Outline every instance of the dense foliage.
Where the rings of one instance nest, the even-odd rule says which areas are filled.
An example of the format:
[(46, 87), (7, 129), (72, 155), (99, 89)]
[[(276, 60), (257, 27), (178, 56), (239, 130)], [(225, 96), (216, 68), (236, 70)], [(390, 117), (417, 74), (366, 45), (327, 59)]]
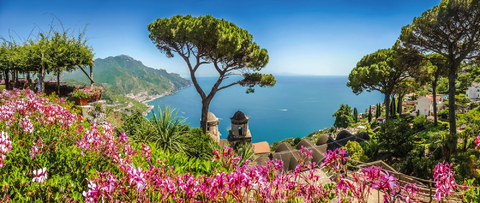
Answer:
[(352, 117), (352, 109), (347, 105), (341, 104), (339, 108), (332, 116), (333, 117), (335, 117), (335, 121), (333, 126), (337, 128), (341, 127), (342, 128), (346, 128), (354, 121)]
[(413, 133), (409, 123), (404, 120), (400, 120), (397, 124), (392, 121), (388, 121), (380, 127), (379, 131), (376, 135), (375, 139), (377, 139), (381, 148), (389, 150), (395, 157), (404, 157), (413, 147), (412, 143), (413, 139), (412, 135)]
[(159, 114), (154, 114), (154, 117), (148, 120), (139, 112), (127, 117), (125, 122), (120, 130), (125, 132), (128, 137), (137, 142), (146, 144), (150, 143), (154, 144), (159, 148), (172, 153), (185, 153), (188, 157), (201, 159), (202, 160), (209, 160), (213, 155), (211, 152), (219, 148), (218, 144), (208, 135), (204, 134), (200, 129), (196, 128), (190, 129), (190, 126), (184, 124), (184, 120), (181, 120), (176, 117), (176, 112), (168, 107), (159, 110)]
[[(420, 16), (414, 18), (412, 23), (403, 27), (402, 32), (399, 38), (406, 46), (411, 47), (423, 53), (436, 53), (445, 57), (445, 65), (448, 70), (448, 87), (455, 87), (457, 73), (463, 61), (478, 59), (480, 56), (480, 33), (478, 29), (480, 26), (480, 1), (476, 0), (442, 0), (439, 5), (427, 10)], [(456, 134), (456, 117), (454, 111), (449, 111), (450, 134)], [(450, 100), (454, 100), (456, 93), (456, 88), (449, 88), (449, 96)], [(449, 108), (454, 110), (455, 104), (451, 101)]]
[[(4, 91), (0, 94), (0, 156), (0, 173), (3, 189), (0, 193), (3, 201), (52, 201), (70, 202), (75, 201), (96, 202), (117, 200), (121, 202), (144, 201), (207, 202), (211, 201), (234, 202), (245, 201), (288, 202), (328, 202), (333, 199), (344, 201), (364, 201), (366, 197), (372, 194), (372, 190), (380, 190), (384, 195), (384, 201), (392, 202), (398, 200), (418, 202), (418, 187), (411, 183), (400, 189), (395, 177), (387, 172), (381, 172), (381, 167), (372, 166), (352, 175), (354, 181), (346, 181), (340, 174), (342, 162), (349, 159), (345, 154), (346, 150), (327, 151), (326, 158), (320, 166), (336, 177), (333, 184), (322, 184), (319, 180), (316, 164), (310, 161), (312, 152), (304, 148), (299, 151), (300, 163), (295, 170), (287, 173), (281, 171), (283, 162), (276, 160), (268, 161), (266, 165), (250, 166), (249, 161), (241, 162), (241, 157), (235, 157), (232, 149), (226, 147), (221, 151), (217, 150), (213, 151), (213, 161), (188, 158), (180, 153), (171, 154), (157, 148), (155, 144), (143, 144), (134, 142), (121, 131), (117, 137), (109, 124), (99, 126), (94, 123), (89, 123), (71, 111), (71, 104), (55, 97), (40, 97), (29, 90), (23, 91)], [(470, 187), (461, 187), (455, 183), (455, 175), (450, 164), (438, 163), (432, 173), (438, 189), (435, 196), (438, 200), (451, 198), (455, 191), (465, 191)], [(476, 190), (471, 189), (462, 194), (475, 194)], [(480, 145), (480, 138), (475, 142)], [(467, 198), (463, 195), (459, 198)]]

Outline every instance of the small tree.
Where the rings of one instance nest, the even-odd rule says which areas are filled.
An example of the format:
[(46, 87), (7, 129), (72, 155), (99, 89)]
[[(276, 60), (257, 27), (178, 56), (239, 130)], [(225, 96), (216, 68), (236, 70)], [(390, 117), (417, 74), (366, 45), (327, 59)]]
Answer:
[(357, 108), (354, 108), (353, 114), (353, 118), (356, 124), (357, 121), (358, 123), (358, 113)]
[(347, 128), (353, 121), (352, 116), (352, 109), (347, 105), (341, 104), (339, 109), (331, 116), (334, 117), (335, 117), (334, 127), (339, 128), (339, 127), (343, 128)]
[[(248, 87), (247, 93), (252, 93), (254, 85), (265, 86), (273, 86), (276, 81), (272, 75), (264, 75), (257, 72), (264, 68), (267, 64), (269, 59), (267, 50), (261, 48), (254, 42), (251, 34), (232, 23), (221, 19), (217, 19), (209, 15), (197, 17), (176, 15), (171, 18), (156, 19), (156, 21), (148, 25), (149, 37), (158, 49), (169, 58), (173, 57), (175, 52), (185, 60), (189, 71), (191, 79), (202, 100), (202, 108), (200, 125), (205, 134), (207, 123), (207, 115), (210, 103), (218, 91), (238, 84)], [(205, 64), (212, 64), (212, 68), (218, 72), (218, 79), (211, 89), (207, 94), (198, 83), (196, 73), (200, 66)], [(227, 78), (233, 75), (240, 75), (244, 78), (227, 85), (221, 86), (221, 83)]]
[[(358, 142), (354, 141), (348, 141), (346, 145), (345, 146), (347, 149), (350, 159), (355, 160), (362, 162), (367, 162), (369, 159), (369, 157), (365, 155), (364, 151), (362, 147)], [(351, 161), (350, 161), (347, 163), (354, 165), (358, 165), (359, 163)]]

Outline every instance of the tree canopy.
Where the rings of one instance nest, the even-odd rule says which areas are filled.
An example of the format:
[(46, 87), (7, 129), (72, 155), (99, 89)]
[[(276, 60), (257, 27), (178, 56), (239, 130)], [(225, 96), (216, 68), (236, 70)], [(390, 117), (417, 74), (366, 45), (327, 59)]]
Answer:
[(365, 56), (358, 62), (356, 66), (349, 75), (348, 79), (347, 86), (350, 87), (355, 94), (359, 94), (365, 91), (369, 92), (374, 91), (378, 91), (385, 95), (384, 102), (386, 106), (386, 119), (389, 119), (389, 110), (390, 96), (399, 85), (410, 78), (419, 76), (421, 69), (419, 68), (422, 64), (419, 55), (413, 51), (402, 47), (397, 43), (390, 49), (381, 49), (371, 54)]
[[(479, 59), (480, 55), (480, 0), (442, 0), (440, 4), (422, 13), (421, 16), (414, 18), (412, 24), (403, 27), (402, 32), (399, 38), (406, 46), (411, 47), (423, 53), (437, 53), (445, 57), (448, 70), (449, 86), (454, 87), (457, 71), (463, 60), (470, 60)], [(450, 129), (450, 133), (455, 135), (456, 131), (455, 111), (449, 111)], [(450, 100), (454, 101), (456, 88), (449, 88), (449, 96)], [(449, 109), (455, 109), (455, 103), (450, 101)]]
[[(80, 66), (93, 66), (93, 59), (94, 55), (93, 50), (87, 43), (85, 36), (86, 28), (76, 36), (67, 30), (54, 30), (52, 26), (48, 32), (41, 32), (34, 38), (30, 38), (19, 44), (13, 40), (8, 40), (4, 38), (0, 49), (2, 53), (0, 57), (0, 69), (8, 76), (8, 71), (13, 70), (24, 72), (39, 72), (43, 70), (42, 72), (59, 74), (64, 71), (72, 71), (82, 67)], [(45, 78), (42, 73), (42, 80)], [(7, 85), (10, 84), (6, 80)], [(43, 85), (42, 91), (45, 89)]]
[[(251, 34), (232, 23), (222, 19), (217, 19), (209, 15), (197, 17), (177, 15), (170, 18), (159, 19), (148, 25), (149, 37), (157, 48), (169, 58), (174, 57), (175, 52), (184, 59), (188, 67), (192, 81), (197, 91), (202, 99), (202, 105), (201, 128), (206, 132), (206, 119), (210, 102), (216, 93), (220, 90), (239, 84), (248, 88), (247, 93), (253, 92), (253, 87), (258, 84), (260, 87), (267, 86), (274, 86), (276, 81), (272, 75), (266, 75), (255, 72), (261, 70), (268, 64), (269, 58), (267, 50), (259, 46), (254, 42)], [(203, 90), (198, 83), (195, 75), (200, 66), (206, 64), (212, 64), (219, 76), (216, 82), (208, 94)], [(233, 83), (221, 86), (222, 81), (232, 75), (240, 75), (244, 78)]]
[(341, 104), (339, 108), (332, 116), (333, 117), (335, 117), (334, 127), (339, 128), (339, 127), (343, 128), (347, 128), (351, 123), (353, 123), (352, 113), (352, 109), (347, 105)]

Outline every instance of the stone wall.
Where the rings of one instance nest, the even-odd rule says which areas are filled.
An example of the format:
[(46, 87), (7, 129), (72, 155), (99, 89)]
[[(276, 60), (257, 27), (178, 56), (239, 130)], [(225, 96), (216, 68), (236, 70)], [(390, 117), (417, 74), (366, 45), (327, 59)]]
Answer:
[[(104, 100), (100, 100), (95, 102), (89, 103), (87, 105), (83, 106), (76, 106), (81, 109), (81, 113), (82, 117), (86, 118), (89, 122), (94, 122), (98, 124), (99, 125), (104, 125), (104, 124), (106, 120), (106, 104), (105, 106), (106, 101)], [(95, 109), (95, 108), (96, 105), (100, 107), (101, 108)]]

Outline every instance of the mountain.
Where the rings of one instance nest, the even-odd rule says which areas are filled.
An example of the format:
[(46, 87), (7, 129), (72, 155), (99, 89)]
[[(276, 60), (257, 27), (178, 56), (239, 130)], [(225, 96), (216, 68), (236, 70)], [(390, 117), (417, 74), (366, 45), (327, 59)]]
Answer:
[[(109, 57), (102, 59), (96, 59), (93, 68), (93, 78), (96, 84), (120, 94), (126, 94), (138, 96), (145, 95), (159, 95), (173, 93), (192, 84), (189, 80), (182, 78), (179, 74), (169, 73), (162, 69), (154, 69), (146, 66), (140, 61), (136, 60), (129, 56), (125, 55), (121, 55), (113, 57)], [(70, 73), (65, 73), (64, 78), (73, 80), (88, 84), (91, 82), (89, 80), (81, 70), (77, 70)]]

